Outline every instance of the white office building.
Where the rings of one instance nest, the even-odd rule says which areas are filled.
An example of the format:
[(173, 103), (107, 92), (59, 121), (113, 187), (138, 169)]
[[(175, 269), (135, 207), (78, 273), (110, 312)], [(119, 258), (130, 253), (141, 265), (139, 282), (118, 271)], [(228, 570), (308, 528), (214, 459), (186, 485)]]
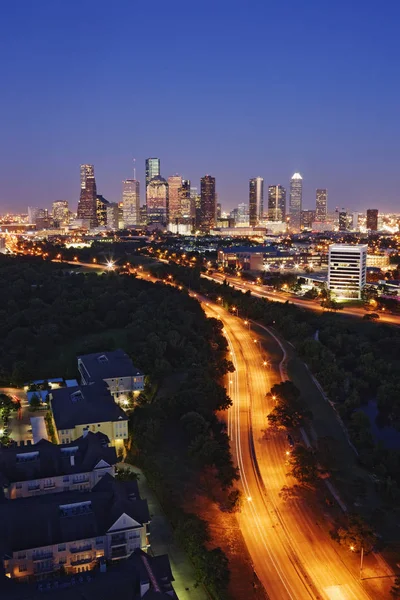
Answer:
[(367, 245), (332, 244), (329, 247), (328, 287), (334, 298), (349, 299), (360, 299), (362, 290), (366, 283), (366, 275)]

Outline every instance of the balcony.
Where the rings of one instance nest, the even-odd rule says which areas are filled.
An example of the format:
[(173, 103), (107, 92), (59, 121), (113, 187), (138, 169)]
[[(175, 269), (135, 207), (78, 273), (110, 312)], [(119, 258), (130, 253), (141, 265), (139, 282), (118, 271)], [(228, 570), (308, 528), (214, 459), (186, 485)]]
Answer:
[(39, 575), (41, 574), (53, 572), (55, 570), (55, 566), (53, 562), (54, 561), (47, 561), (49, 562), (43, 565), (37, 564), (39, 565), (34, 565), (34, 575)]
[(112, 535), (111, 538), (111, 544), (110, 542), (111, 547), (116, 546), (122, 545), (126, 544), (127, 540), (126, 539), (126, 534), (124, 533), (125, 534), (120, 534)]
[(111, 559), (118, 559), (127, 557), (130, 553), (129, 551), (128, 553), (127, 546), (125, 545), (116, 548), (112, 548), (111, 555)]
[(53, 552), (51, 551), (47, 552), (46, 552), (38, 554), (34, 554), (32, 557), (33, 562), (36, 562), (53, 558)]
[(74, 554), (82, 552), (92, 551), (92, 544), (85, 544), (87, 545), (76, 547), (70, 547), (70, 552)]
[(72, 561), (71, 560), (70, 566), (73, 567), (79, 566), (82, 565), (89, 564), (96, 560), (95, 557), (91, 556), (88, 557), (83, 559)]

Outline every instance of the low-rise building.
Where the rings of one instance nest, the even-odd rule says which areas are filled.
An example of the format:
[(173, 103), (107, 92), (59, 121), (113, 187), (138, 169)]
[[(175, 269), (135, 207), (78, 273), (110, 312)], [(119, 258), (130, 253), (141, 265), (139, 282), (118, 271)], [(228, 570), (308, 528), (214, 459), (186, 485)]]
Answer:
[(385, 254), (367, 254), (367, 260), (366, 264), (367, 268), (370, 267), (387, 268), (390, 264), (390, 258), (388, 254), (384, 253)]
[(0, 486), (3, 490), (5, 498), (14, 499), (72, 490), (90, 491), (106, 473), (114, 476), (117, 459), (115, 448), (108, 446), (109, 439), (101, 433), (87, 432), (85, 436), (81, 437), (69, 444), (57, 445), (43, 439), (35, 445), (22, 444), (18, 446), (4, 447), (0, 449)]
[(137, 549), (147, 549), (147, 526), (150, 520), (147, 501), (140, 498), (137, 481), (119, 482), (107, 473), (90, 492), (64, 492), (14, 500), (6, 500), (0, 504), (0, 554), (6, 576), (26, 581), (45, 579), (48, 575), (59, 572), (76, 573), (92, 569), (105, 559), (113, 561), (129, 557)]
[(78, 356), (78, 368), (81, 378), (82, 384), (87, 385), (101, 381), (105, 382), (110, 392), (117, 402), (124, 404), (127, 400), (129, 393), (140, 393), (144, 388), (144, 374), (134, 366), (130, 358), (122, 349), (109, 352), (102, 352)]
[(116, 402), (104, 382), (54, 390), (49, 393), (49, 405), (53, 417), (58, 443), (67, 444), (79, 438), (86, 432), (90, 431), (94, 433), (100, 432), (106, 435), (110, 441), (111, 445), (122, 449), (124, 440), (128, 438), (128, 419), (126, 414)]

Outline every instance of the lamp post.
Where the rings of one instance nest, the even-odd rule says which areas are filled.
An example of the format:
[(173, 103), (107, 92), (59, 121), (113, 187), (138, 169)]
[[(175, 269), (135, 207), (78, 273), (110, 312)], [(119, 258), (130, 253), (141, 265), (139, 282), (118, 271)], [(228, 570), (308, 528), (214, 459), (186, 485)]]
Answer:
[[(363, 564), (364, 556), (364, 550), (363, 546), (361, 546), (360, 565), (360, 572), (359, 577), (361, 581), (362, 579)], [(352, 544), (350, 547), (350, 550), (354, 552), (355, 550), (355, 548)]]
[(231, 309), (234, 314), (236, 311), (236, 316), (239, 317), (239, 311), (238, 307), (234, 306), (232, 306)]
[(251, 325), (249, 320), (245, 319), (247, 320), (244, 320), (244, 325), (248, 327), (249, 331), (251, 326)]

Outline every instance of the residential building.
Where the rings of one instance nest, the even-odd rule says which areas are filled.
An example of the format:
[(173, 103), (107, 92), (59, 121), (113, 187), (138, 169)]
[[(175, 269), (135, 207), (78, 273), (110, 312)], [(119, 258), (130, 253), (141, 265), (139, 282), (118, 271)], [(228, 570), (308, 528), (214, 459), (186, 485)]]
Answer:
[(147, 193), (147, 188), (151, 180), (156, 177), (160, 176), (160, 158), (147, 158), (145, 164), (145, 177), (146, 191)]
[(327, 221), (327, 189), (316, 189), (316, 204), (315, 217), (315, 221), (321, 223)]
[(179, 175), (174, 175), (169, 177), (168, 178), (168, 188), (169, 210), (169, 222), (173, 223), (177, 223), (182, 216), (182, 211), (179, 191), (182, 186), (182, 177)]
[(301, 228), (304, 229), (310, 230), (312, 229), (312, 225), (315, 220), (316, 212), (315, 210), (302, 210), (301, 215)]
[(62, 444), (71, 442), (79, 438), (87, 431), (100, 432), (107, 436), (112, 446), (116, 446), (118, 450), (123, 450), (123, 441), (128, 438), (128, 419), (126, 414), (116, 402), (103, 382), (97, 382), (90, 385), (84, 385), (52, 390), (49, 394), (49, 405), (55, 426), (57, 442)]
[(115, 561), (129, 557), (135, 550), (147, 548), (147, 526), (150, 520), (149, 512), (146, 500), (141, 499), (136, 481), (120, 482), (107, 473), (89, 492), (71, 491), (13, 500), (6, 500), (0, 504), (0, 533), (1, 545), (0, 552), (6, 576), (23, 581), (39, 580), (62, 569), (68, 575), (95, 568), (103, 560)]
[(107, 226), (107, 209), (110, 205), (110, 202), (101, 195), (96, 195), (96, 211), (97, 225), (101, 227)]
[(147, 187), (147, 219), (148, 223), (157, 223), (164, 226), (168, 223), (169, 217), (169, 193), (168, 184), (166, 180), (160, 176), (155, 176), (150, 181)]
[(86, 226), (92, 228), (97, 226), (96, 203), (97, 194), (96, 183), (94, 173), (94, 166), (85, 164), (80, 166), (80, 198), (78, 203), (77, 218), (83, 221)]
[(257, 226), (263, 217), (263, 209), (264, 187), (264, 179), (261, 177), (257, 177), (249, 180), (249, 226)]
[(55, 226), (63, 226), (68, 225), (69, 221), (69, 208), (68, 201), (64, 200), (61, 200), (52, 202), (52, 216)]
[(206, 175), (201, 178), (200, 211), (200, 218), (199, 227), (202, 232), (207, 233), (215, 227), (216, 213), (216, 185), (215, 178), (209, 175)]
[(302, 197), (302, 177), (300, 173), (296, 173), (291, 177), (290, 192), (289, 212), (290, 222), (290, 228), (291, 232), (296, 233), (300, 232), (301, 226)]
[(362, 290), (366, 283), (366, 275), (367, 245), (357, 245), (333, 244), (329, 246), (328, 269), (328, 287), (334, 297), (346, 299), (360, 299)]
[(13, 579), (0, 575), (0, 597), (9, 600), (43, 600), (44, 594), (46, 600), (102, 600), (114, 598), (128, 600), (178, 600), (172, 585), (174, 579), (172, 573), (168, 555), (153, 556), (140, 549), (136, 549), (126, 560), (116, 561), (105, 563), (104, 557), (99, 557), (100, 568), (89, 572), (83, 573), (88, 567), (84, 564), (80, 567), (80, 572), (77, 577), (72, 573), (66, 576), (52, 578), (29, 583), (21, 583), (19, 578)]
[(18, 498), (28, 497), (57, 492), (79, 490), (91, 490), (106, 473), (114, 476), (117, 459), (115, 448), (108, 446), (109, 439), (101, 433), (86, 432), (85, 435), (68, 444), (56, 445), (43, 439), (36, 444), (21, 444), (17, 446), (4, 447), (0, 448), (0, 487), (3, 491), (5, 498), (12, 500)]
[(119, 228), (120, 212), (118, 203), (109, 203), (106, 208), (106, 212), (107, 226), (110, 229), (114, 230), (118, 230)]
[(140, 221), (140, 183), (135, 179), (127, 179), (123, 181), (122, 201), (123, 219), (123, 226), (127, 228), (139, 225)]
[(109, 391), (117, 402), (124, 403), (127, 399), (130, 393), (139, 393), (144, 390), (144, 374), (134, 366), (130, 358), (121, 348), (114, 351), (90, 354), (78, 356), (78, 368), (83, 386), (102, 381), (107, 385)]
[(285, 222), (286, 216), (286, 189), (281, 185), (270, 185), (268, 188), (268, 221), (273, 222)]
[(378, 209), (367, 209), (366, 222), (366, 226), (367, 230), (374, 232), (378, 230)]

